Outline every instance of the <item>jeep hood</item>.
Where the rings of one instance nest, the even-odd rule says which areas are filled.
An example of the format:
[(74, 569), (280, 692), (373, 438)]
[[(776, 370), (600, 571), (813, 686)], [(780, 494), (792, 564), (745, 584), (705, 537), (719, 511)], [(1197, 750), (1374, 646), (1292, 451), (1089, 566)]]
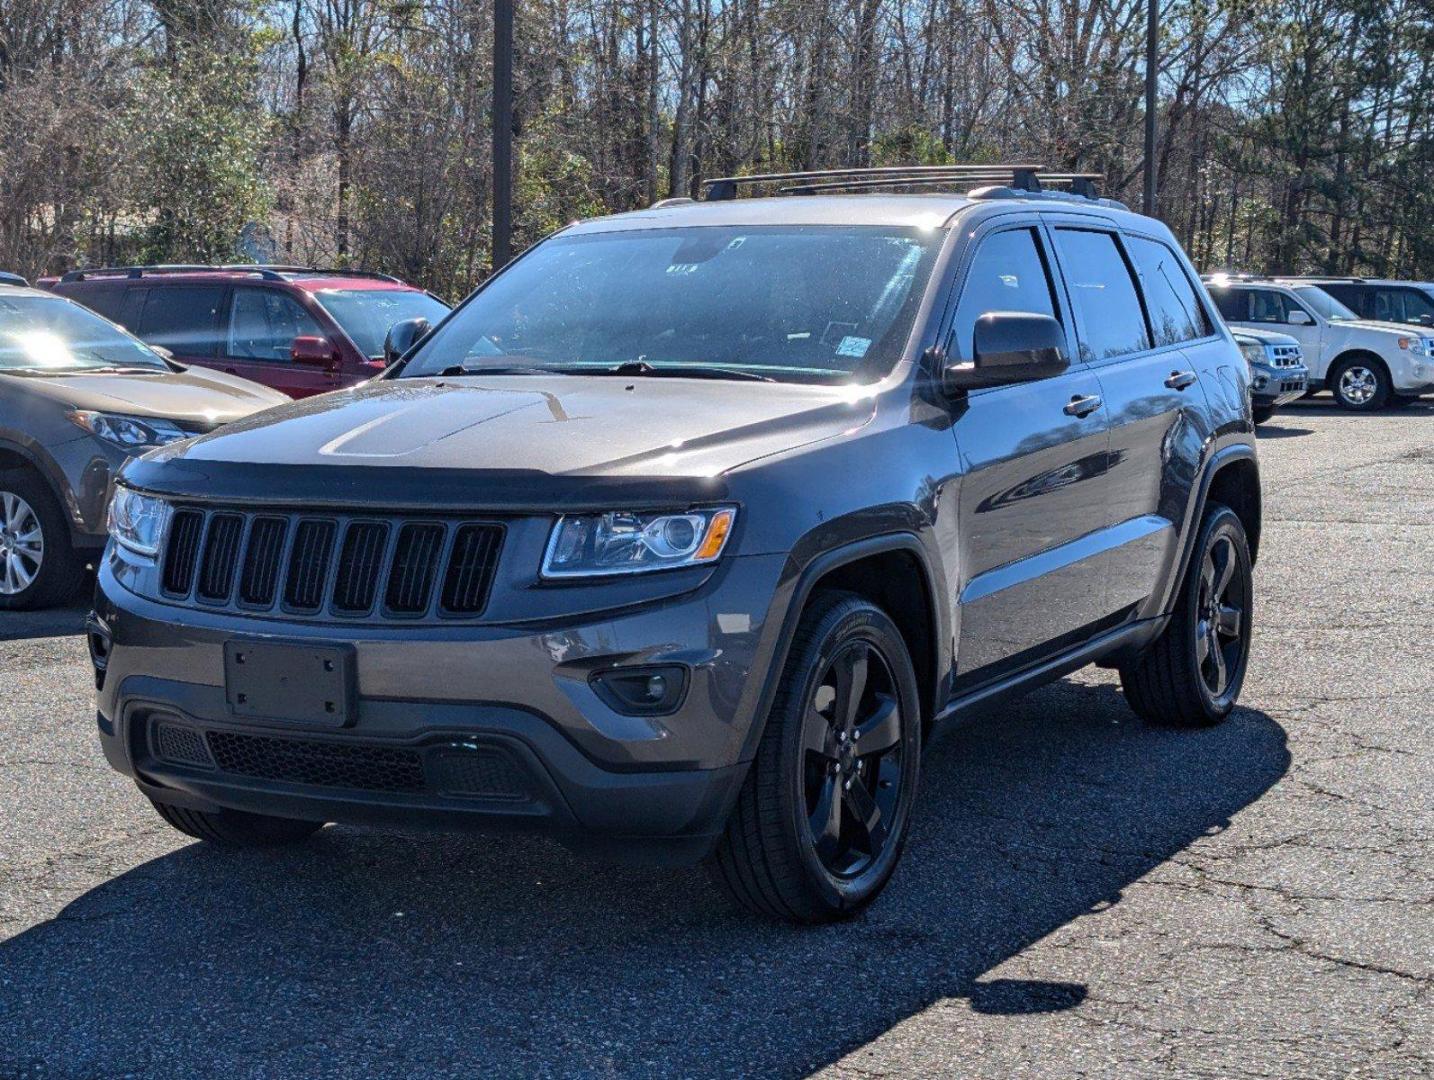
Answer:
[(506, 376), (378, 380), (349, 390), (311, 398), (238, 422), (196, 440), (152, 452), (128, 465), (124, 479), (135, 486), (163, 493), (250, 502), (486, 509), (612, 505), (616, 498), (632, 509), (719, 497), (725, 490), (725, 472), (758, 458), (853, 432), (872, 419), (875, 399), (871, 389), (659, 377), (512, 375)]

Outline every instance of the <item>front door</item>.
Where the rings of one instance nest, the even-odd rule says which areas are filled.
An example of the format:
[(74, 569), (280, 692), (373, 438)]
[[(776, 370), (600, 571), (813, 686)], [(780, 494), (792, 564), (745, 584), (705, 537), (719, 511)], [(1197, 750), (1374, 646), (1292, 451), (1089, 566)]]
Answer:
[(947, 351), (958, 358), (970, 358), (976, 319), (989, 311), (1013, 311), (1052, 315), (1067, 328), (1072, 364), (1065, 374), (1050, 379), (972, 392), (954, 406), (954, 433), (963, 476), (959, 496), (960, 558), (956, 687), (958, 691), (995, 679), (1058, 649), (1103, 615), (1103, 561), (1090, 543), (1107, 519), (1108, 424), (1099, 380), (1086, 363), (1076, 358), (1070, 314), (1054, 283), (1053, 265), (1041, 230), (1033, 225), (999, 228), (980, 239), (965, 276), (947, 340)]
[(338, 373), (316, 365), (295, 363), (290, 359), (293, 339), (300, 336), (328, 337), (318, 321), (294, 299), (280, 290), (259, 285), (238, 285), (233, 288), (223, 323), (224, 333), (220, 348), (223, 370), (266, 385), (296, 398), (327, 392), (343, 385)]

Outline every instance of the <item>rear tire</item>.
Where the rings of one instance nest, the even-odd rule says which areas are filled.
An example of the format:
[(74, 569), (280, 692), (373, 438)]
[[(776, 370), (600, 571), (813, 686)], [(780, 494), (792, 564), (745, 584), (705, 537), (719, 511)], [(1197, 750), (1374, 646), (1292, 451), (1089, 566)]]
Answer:
[(184, 834), (219, 846), (230, 847), (269, 847), (293, 844), (304, 840), (323, 827), (323, 822), (306, 821), (261, 815), (226, 809), (215, 811), (199, 811), (151, 799), (154, 808), (167, 823)]
[(1392, 395), (1393, 390), (1391, 378), (1383, 363), (1373, 356), (1355, 355), (1341, 361), (1329, 372), (1327, 382), (1337, 404), (1348, 410), (1358, 412), (1374, 412), (1384, 408)]
[(708, 863), (712, 877), (739, 909), (793, 923), (821, 923), (851, 917), (871, 903), (886, 885), (904, 848), (919, 774), (922, 724), (916, 679), (906, 645), (893, 621), (880, 609), (860, 596), (835, 592), (818, 595), (801, 619), (758, 750), (725, 831)]
[(1209, 504), (1170, 621), (1161, 635), (1136, 662), (1118, 669), (1130, 708), (1149, 723), (1179, 727), (1211, 726), (1224, 720), (1233, 708), (1246, 672), (1252, 622), (1252, 570), (1246, 534), (1239, 517), (1225, 505)]
[(74, 550), (68, 524), (59, 504), (41, 478), (30, 469), (0, 470), (0, 610), (25, 610), (49, 607), (64, 603), (74, 596), (85, 579), (85, 563)]

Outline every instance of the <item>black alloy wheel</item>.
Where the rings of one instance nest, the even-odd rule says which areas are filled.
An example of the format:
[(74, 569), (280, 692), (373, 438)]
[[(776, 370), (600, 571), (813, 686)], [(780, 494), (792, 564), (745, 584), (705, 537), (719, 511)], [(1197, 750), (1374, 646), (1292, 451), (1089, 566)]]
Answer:
[(889, 880), (904, 848), (919, 777), (922, 728), (920, 696), (906, 640), (887, 614), (864, 597), (833, 591), (814, 597), (798, 625), (756, 755), (726, 827), (708, 864), (714, 878), (738, 908), (795, 923), (816, 923), (851, 917), (873, 901)]

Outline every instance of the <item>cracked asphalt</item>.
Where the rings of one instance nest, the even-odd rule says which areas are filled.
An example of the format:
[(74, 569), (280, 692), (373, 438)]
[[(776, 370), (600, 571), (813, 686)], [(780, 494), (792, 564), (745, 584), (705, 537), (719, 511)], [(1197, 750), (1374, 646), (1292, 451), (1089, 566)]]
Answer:
[(731, 915), (698, 871), (649, 871), (592, 866), (543, 841), (327, 829), (299, 852), (218, 854), (167, 829), (126, 781), (106, 769), (95, 741), (80, 609), (0, 619), (0, 1077), (691, 1076), (1414, 1077), (1434, 1074), (1434, 755), (1434, 403), (1366, 418), (1305, 401), (1261, 429), (1266, 525), (1257, 577), (1257, 635), (1241, 708), (1221, 728), (1193, 733), (1146, 729), (1127, 710), (1112, 674), (1089, 669), (959, 729), (931, 748), (907, 857), (881, 902), (851, 925), (799, 931)]

